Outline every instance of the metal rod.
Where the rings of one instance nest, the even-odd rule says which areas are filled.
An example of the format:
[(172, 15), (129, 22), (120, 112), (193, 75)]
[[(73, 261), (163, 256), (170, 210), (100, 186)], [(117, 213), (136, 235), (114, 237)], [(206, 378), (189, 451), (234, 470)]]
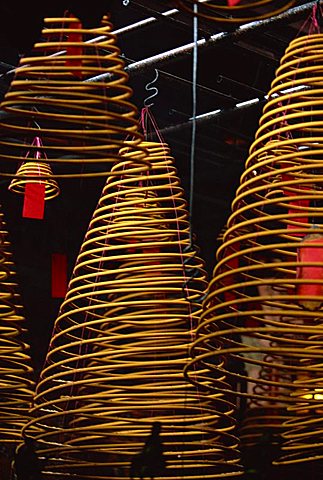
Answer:
[[(255, 105), (260, 105), (267, 101), (269, 97), (267, 95), (263, 97), (258, 97), (237, 103), (234, 107), (225, 109), (218, 109), (202, 114), (196, 116), (195, 119), (197, 124), (199, 124), (210, 121), (221, 115), (243, 110)], [(160, 130), (160, 134), (164, 135), (169, 134), (174, 132), (191, 126), (192, 124), (192, 117), (186, 122), (184, 122), (166, 127)], [(282, 94), (291, 93), (295, 91), (304, 89), (305, 90), (309, 89), (310, 87), (306, 85), (298, 85), (300, 86), (290, 88), (285, 90), (280, 91)], [(276, 92), (271, 98), (277, 97), (278, 95)]]
[[(124, 27), (117, 29), (112, 32), (113, 33), (117, 35), (129, 32), (145, 26), (149, 25), (158, 21), (158, 18), (152, 16), (134, 23)], [(171, 16), (177, 13), (179, 13), (179, 10), (175, 9), (171, 9), (161, 13), (158, 15), (165, 17)]]
[[(243, 102), (241, 102), (232, 108), (224, 109), (218, 109), (196, 116), (196, 123), (199, 125), (213, 120), (217, 117), (227, 114), (231, 114), (241, 110), (246, 109), (257, 104), (262, 104), (268, 99), (265, 97), (261, 99), (253, 99)], [(192, 119), (189, 119), (188, 121), (162, 128), (159, 133), (163, 136), (170, 134), (191, 126), (192, 124)]]
[[(313, 6), (317, 4), (317, 0), (292, 8), (281, 14), (262, 20), (247, 23), (239, 27), (232, 32), (222, 32), (212, 35), (209, 39), (203, 38), (197, 41), (198, 49), (214, 47), (219, 43), (226, 40), (233, 40), (251, 31), (263, 28), (265, 26), (270, 26), (283, 20), (290, 19), (313, 8)], [(129, 74), (134, 75), (142, 72), (150, 68), (157, 68), (170, 61), (178, 59), (185, 55), (190, 55), (194, 47), (194, 41), (187, 44), (147, 58), (136, 62), (124, 68)], [(99, 81), (110, 77), (111, 73), (105, 73), (88, 79), (85, 81)]]

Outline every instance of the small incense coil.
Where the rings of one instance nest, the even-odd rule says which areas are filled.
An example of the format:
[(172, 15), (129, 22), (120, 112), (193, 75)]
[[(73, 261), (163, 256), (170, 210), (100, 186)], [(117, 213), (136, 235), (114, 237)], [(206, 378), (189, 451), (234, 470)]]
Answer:
[[(109, 177), (104, 188), (81, 249), (67, 293), (56, 322), (48, 354), (35, 397), (34, 418), (24, 431), (29, 435), (30, 427), (40, 429), (36, 436), (38, 453), (49, 459), (42, 474), (47, 480), (62, 475), (66, 479), (74, 476), (78, 479), (129, 478), (129, 464), (142, 447), (154, 421), (162, 423), (162, 438), (167, 465), (167, 478), (220, 478), (241, 473), (234, 429), (234, 406), (229, 399), (213, 397), (200, 392), (185, 380), (182, 372), (201, 311), (201, 301), (207, 285), (203, 261), (197, 257), (195, 248), (187, 249), (190, 244), (188, 211), (169, 149), (166, 144), (147, 142), (142, 146), (148, 150), (151, 169), (141, 173)], [(126, 166), (137, 152), (124, 148), (121, 154)]]
[[(311, 422), (316, 425), (317, 417), (314, 411), (322, 407), (322, 401), (316, 397), (322, 387), (322, 324), (323, 320), (322, 299), (323, 277), (317, 274), (323, 266), (320, 256), (323, 248), (323, 129), (322, 124), (323, 98), (321, 85), (323, 81), (323, 35), (301, 37), (290, 43), (276, 73), (244, 171), (232, 205), (232, 210), (222, 244), (217, 251), (217, 262), (203, 308), (196, 339), (191, 348), (192, 359), (186, 367), (185, 373), (192, 383), (200, 388), (207, 387), (214, 395), (227, 394), (261, 408), (270, 405), (285, 409), (285, 414), (290, 418), (283, 425), (282, 437), (289, 442), (282, 445), (284, 463), (305, 462), (320, 459), (323, 451), (318, 435), (311, 435)], [(263, 369), (264, 375), (252, 376), (246, 366)], [(236, 390), (235, 385), (240, 382), (248, 384), (246, 390)], [(219, 380), (225, 377), (229, 388), (222, 389)], [(297, 415), (307, 410), (306, 422)], [(272, 371), (279, 372), (277, 380), (268, 374)]]
[[(29, 183), (37, 183), (45, 185), (45, 200), (49, 200), (54, 198), (60, 194), (60, 190), (56, 181), (52, 176), (52, 171), (49, 164), (46, 162), (47, 158), (46, 156), (43, 158), (40, 152), (36, 150), (34, 160), (28, 159), (29, 151), (23, 164), (19, 168), (17, 172), (17, 177), (13, 179), (8, 187), (10, 191), (21, 194), (25, 194), (25, 186)], [(38, 135), (33, 142), (34, 145), (41, 147), (43, 143)]]
[[(49, 165), (43, 162), (29, 162), (22, 164), (19, 168), (17, 172), (17, 177), (12, 180), (9, 186), (9, 190), (16, 193), (20, 194), (24, 194), (25, 190), (25, 185), (28, 183), (34, 183), (45, 184), (45, 200), (49, 200), (54, 198), (58, 196), (60, 191), (56, 180), (51, 177), (52, 173), (51, 169)], [(39, 176), (42, 179), (35, 179)], [(47, 175), (48, 179), (46, 181), (45, 179)], [(31, 179), (28, 177), (34, 177)]]
[(258, 0), (253, 1), (247, 0), (242, 0), (235, 5), (225, 5), (217, 0), (176, 0), (176, 3), (179, 8), (190, 13), (194, 14), (194, 5), (198, 6), (198, 10), (197, 15), (208, 20), (226, 24), (239, 24), (267, 18), (281, 13), (292, 7), (296, 4), (295, 0)]
[[(46, 157), (53, 173), (44, 172), (44, 181), (50, 178), (71, 178), (107, 176), (111, 167), (118, 159), (118, 152), (127, 137), (132, 138), (133, 144), (137, 152), (133, 167), (139, 170), (147, 168), (146, 153), (137, 148), (142, 138), (138, 131), (137, 109), (131, 102), (132, 89), (126, 85), (128, 77), (124, 70), (124, 64), (120, 57), (120, 51), (116, 44), (116, 37), (111, 33), (112, 25), (106, 20), (104, 26), (92, 29), (81, 28), (79, 20), (74, 18), (49, 18), (44, 20), (45, 26), (42, 32), (42, 40), (34, 46), (31, 56), (21, 59), (10, 87), (1, 104), (1, 108), (7, 115), (0, 124), (0, 175), (21, 179), (21, 175), (12, 172), (15, 165), (23, 162), (28, 151), (32, 159), (37, 151), (42, 157)], [(34, 145), (34, 138), (41, 133), (42, 145)], [(111, 73), (111, 77), (101, 79), (100, 74)], [(118, 168), (114, 168), (114, 175), (118, 174)]]
[(0, 431), (1, 445), (7, 447), (8, 451), (12, 454), (20, 440), (22, 427), (30, 420), (29, 412), (32, 402), (34, 387), (33, 372), (28, 351), (29, 347), (25, 338), (25, 320), (22, 314), (21, 301), (15, 277), (15, 270), (10, 249), (10, 244), (3, 214), (0, 212), (0, 293), (1, 297), (0, 308), (0, 381), (1, 385), (0, 406)]

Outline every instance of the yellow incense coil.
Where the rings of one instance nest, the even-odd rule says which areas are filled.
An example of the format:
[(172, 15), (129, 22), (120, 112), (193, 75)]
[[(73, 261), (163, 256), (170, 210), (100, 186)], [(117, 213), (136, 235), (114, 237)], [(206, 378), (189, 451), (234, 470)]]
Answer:
[(25, 320), (23, 316), (21, 302), (15, 277), (15, 270), (12, 258), (11, 249), (3, 214), (0, 213), (0, 294), (1, 299), (0, 306), (0, 379), (1, 388), (0, 403), (0, 430), (1, 446), (6, 447), (11, 454), (20, 440), (21, 430), (30, 418), (29, 411), (31, 406), (34, 387), (33, 372), (29, 355), (29, 347), (26, 340)]
[[(0, 159), (3, 160), (0, 174), (4, 176), (28, 180), (28, 174), (13, 173), (16, 164), (33, 162), (36, 153), (46, 159), (53, 172), (43, 171), (44, 182), (51, 178), (71, 178), (105, 176), (109, 173), (111, 165), (118, 161), (118, 151), (127, 137), (131, 138), (137, 153), (134, 165), (139, 171), (147, 168), (146, 153), (137, 148), (142, 138), (138, 131), (137, 109), (131, 102), (132, 90), (127, 84), (128, 76), (125, 72), (110, 22), (106, 20), (104, 26), (91, 29), (82, 28), (78, 18), (46, 18), (41, 41), (35, 45), (30, 56), (21, 59), (10, 87), (1, 104), (1, 109), (7, 114), (0, 124)], [(33, 139), (41, 134), (41, 144), (36, 144)], [(102, 79), (99, 75), (109, 73), (111, 77)], [(119, 174), (118, 168), (114, 168), (114, 175)]]
[(52, 172), (50, 167), (47, 163), (43, 162), (33, 162), (29, 161), (31, 162), (24, 163), (20, 166), (17, 172), (17, 177), (12, 180), (9, 186), (9, 190), (16, 193), (23, 194), (25, 193), (25, 187), (26, 183), (34, 183), (45, 184), (45, 200), (49, 200), (54, 198), (59, 195), (60, 190), (56, 181), (52, 176)]
[(229, 5), (225, 2), (221, 2), (218, 0), (175, 0), (178, 7), (190, 13), (193, 13), (194, 5), (198, 6), (198, 11), (197, 15), (203, 18), (213, 21), (226, 24), (236, 24), (254, 21), (264, 19), (279, 14), (292, 7), (296, 4), (296, 0), (240, 0), (240, 2), (235, 5)]
[[(276, 72), (260, 122), (232, 207), (232, 211), (222, 243), (217, 252), (217, 262), (205, 301), (196, 338), (191, 350), (192, 358), (185, 370), (187, 377), (199, 388), (206, 387), (215, 395), (226, 394), (248, 403), (247, 415), (252, 415), (251, 408), (263, 409), (264, 415), (268, 413), (267, 407), (280, 409), (279, 415), (289, 417), (279, 432), (288, 441), (282, 447), (284, 453), (283, 462), (289, 463), (321, 459), (322, 446), (318, 434), (311, 435), (311, 426), (322, 406), (320, 393), (322, 375), (323, 267), (323, 124), (323, 34), (298, 37), (289, 45)], [(228, 386), (224, 391), (220, 381), (225, 378)]]
[[(139, 174), (125, 174), (108, 178), (83, 243), (66, 296), (56, 321), (46, 361), (35, 396), (34, 418), (25, 429), (25, 435), (34, 427), (40, 430), (36, 436), (38, 454), (49, 458), (43, 470), (44, 479), (61, 477), (78, 479), (129, 478), (130, 465), (136, 454), (141, 450), (154, 422), (162, 422), (161, 434), (167, 465), (167, 478), (174, 480), (184, 477), (189, 479), (233, 477), (241, 473), (235, 433), (234, 405), (228, 399), (199, 391), (183, 378), (183, 370), (201, 311), (201, 301), (207, 285), (203, 262), (197, 255), (195, 247), (190, 245), (188, 212), (169, 146), (147, 141), (142, 147), (147, 149), (151, 169)], [(125, 147), (121, 153), (126, 168), (136, 152)]]

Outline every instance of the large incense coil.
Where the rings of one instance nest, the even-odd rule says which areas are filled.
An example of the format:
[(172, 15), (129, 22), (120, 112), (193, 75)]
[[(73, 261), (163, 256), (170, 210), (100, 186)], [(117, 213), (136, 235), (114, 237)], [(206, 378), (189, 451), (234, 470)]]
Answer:
[[(227, 393), (246, 401), (260, 409), (267, 407), (285, 409), (286, 420), (280, 433), (288, 442), (282, 445), (284, 463), (305, 462), (322, 458), (321, 424), (316, 412), (322, 408), (322, 400), (318, 395), (322, 386), (322, 342), (323, 262), (321, 253), (323, 249), (323, 189), (322, 86), (323, 76), (322, 35), (314, 35), (293, 40), (281, 61), (266, 104), (232, 208), (223, 242), (217, 252), (217, 263), (204, 304), (196, 339), (191, 348), (193, 359), (186, 368), (186, 376), (198, 387), (207, 389), (214, 393)], [(265, 374), (256, 376), (249, 375), (247, 367), (261, 368)], [(221, 389), (217, 381), (225, 376), (231, 386), (226, 390)], [(247, 382), (248, 391), (234, 390), (236, 382)], [(268, 374), (273, 371), (278, 373), (275, 377)], [(195, 370), (204, 372), (196, 376)], [(316, 426), (313, 435), (311, 424)]]
[(29, 347), (26, 341), (25, 321), (22, 311), (22, 307), (15, 276), (15, 268), (13, 263), (10, 244), (3, 214), (0, 213), (0, 315), (0, 430), (1, 446), (6, 447), (11, 454), (20, 440), (22, 427), (30, 420), (29, 411), (31, 406), (34, 387), (33, 372), (29, 355)]
[[(167, 145), (146, 141), (151, 170), (142, 173), (108, 177), (81, 249), (67, 293), (55, 325), (52, 339), (35, 397), (34, 418), (24, 431), (27, 435), (34, 426), (40, 431), (36, 436), (38, 453), (49, 459), (43, 470), (44, 479), (60, 477), (83, 479), (128, 478), (131, 461), (141, 449), (154, 421), (162, 423), (162, 437), (167, 465), (167, 478), (175, 480), (184, 477), (189, 479), (234, 477), (240, 473), (238, 443), (234, 435), (234, 406), (228, 398), (202, 394), (183, 378), (183, 370), (201, 311), (201, 300), (207, 287), (203, 261), (198, 258), (195, 247), (190, 248), (189, 221), (182, 189)], [(126, 166), (137, 153), (126, 148), (121, 153)]]
[[(51, 178), (69, 178), (107, 176), (111, 166), (118, 158), (118, 152), (126, 137), (132, 138), (133, 144), (137, 152), (134, 165), (139, 170), (147, 168), (146, 155), (138, 147), (142, 137), (138, 132), (137, 109), (131, 102), (132, 89), (126, 84), (128, 77), (124, 70), (124, 64), (120, 57), (120, 51), (116, 44), (116, 37), (111, 33), (112, 25), (106, 20), (104, 26), (91, 29), (82, 28), (78, 18), (53, 18), (45, 19), (42, 40), (35, 45), (30, 56), (21, 59), (10, 87), (1, 104), (1, 109), (7, 114), (0, 124), (0, 175), (21, 179), (21, 174), (15, 173), (15, 164), (32, 162), (36, 153), (45, 158), (52, 169)], [(41, 133), (42, 145), (36, 145), (33, 140)], [(108, 72), (112, 75), (103, 79), (97, 77)], [(44, 180), (49, 180), (47, 171), (44, 175)], [(118, 168), (114, 168), (114, 174), (118, 175)], [(26, 174), (25, 178), (29, 180), (33, 178)]]
[[(226, 24), (238, 24), (267, 18), (281, 13), (294, 6), (296, 2), (293, 0), (242, 0), (235, 5), (228, 5), (227, 2), (221, 2), (218, 0), (176, 0), (176, 3), (180, 9), (197, 15), (208, 20)], [(194, 13), (194, 6), (198, 6), (198, 11)]]

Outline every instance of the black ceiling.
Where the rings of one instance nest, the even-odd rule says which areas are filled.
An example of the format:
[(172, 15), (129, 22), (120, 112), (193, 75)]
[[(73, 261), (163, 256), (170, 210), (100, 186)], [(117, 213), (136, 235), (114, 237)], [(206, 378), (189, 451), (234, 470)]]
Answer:
[[(198, 57), (197, 96), (197, 115), (218, 110), (222, 112), (198, 120), (195, 158), (193, 226), (209, 271), (214, 267), (216, 239), (230, 212), (230, 205), (260, 117), (264, 99), (282, 55), (290, 40), (299, 34), (308, 32), (308, 23), (301, 29), (311, 13), (310, 7), (297, 16), (287, 17), (278, 22), (261, 23), (241, 35), (229, 34), (212, 46), (201, 48)], [(79, 180), (61, 182), (62, 193), (57, 199), (47, 202), (44, 221), (22, 219), (22, 197), (7, 190), (8, 180), (1, 179), (0, 199), (7, 221), (31, 333), (35, 357), (39, 365), (47, 346), (47, 338), (61, 301), (50, 298), (50, 254), (56, 252), (67, 253), (71, 271), (92, 212), (99, 197), (105, 179)], [(187, 13), (179, 12), (167, 17), (160, 14), (176, 6), (173, 1), (135, 0), (90, 1), (88, 7), (81, 7), (78, 2), (61, 0), (40, 8), (32, 1), (18, 6), (16, 0), (0, 6), (0, 73), (4, 74), (13, 65), (17, 65), (20, 55), (28, 52), (39, 34), (43, 16), (60, 15), (67, 9), (80, 16), (84, 24), (94, 26), (103, 13), (111, 12), (111, 20), (116, 30), (147, 18), (156, 18), (146, 25), (118, 34), (118, 43), (127, 65), (192, 42), (192, 17)], [(189, 191), (192, 100), (192, 53), (187, 53), (137, 70), (130, 74), (129, 82), (134, 91), (133, 100), (139, 110), (147, 93), (144, 86), (155, 77), (154, 67), (158, 68), (159, 76), (156, 84), (158, 91), (152, 110), (164, 138), (170, 144), (183, 185)], [(199, 38), (205, 38), (222, 31), (222, 26), (203, 20), (199, 20)], [(12, 78), (11, 74), (0, 77), (0, 94), (4, 94)], [(239, 109), (235, 105), (259, 97), (259, 102)], [(314, 3), (298, 0), (297, 5), (310, 5)]]

